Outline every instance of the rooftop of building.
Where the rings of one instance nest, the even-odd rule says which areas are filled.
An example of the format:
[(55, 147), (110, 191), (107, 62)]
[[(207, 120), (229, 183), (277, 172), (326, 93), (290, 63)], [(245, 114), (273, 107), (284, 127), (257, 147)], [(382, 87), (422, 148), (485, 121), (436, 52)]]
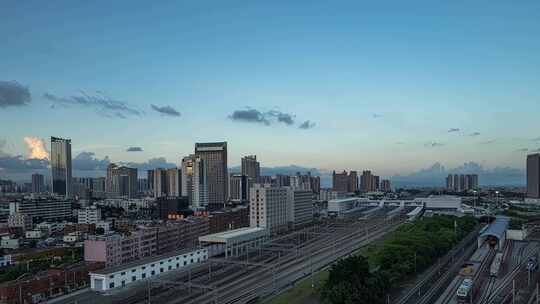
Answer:
[(246, 241), (260, 237), (266, 234), (266, 230), (264, 228), (256, 227), (246, 227), (242, 228), (226, 231), (199, 237), (199, 241), (203, 242), (220, 243), (226, 243), (232, 241)]
[(338, 203), (342, 203), (349, 202), (353, 201), (366, 200), (366, 198), (353, 197), (349, 197), (347, 198), (340, 198), (331, 200), (328, 202)]
[(90, 272), (94, 274), (107, 275), (112, 274), (124, 270), (129, 269), (140, 266), (159, 261), (172, 257), (183, 255), (202, 250), (206, 250), (202, 248), (187, 248), (180, 250), (171, 252), (160, 255), (145, 258), (135, 261), (121, 265), (116, 266), (102, 269), (95, 271)]
[(509, 225), (510, 221), (510, 218), (505, 216), (497, 216), (494, 221), (481, 232), (480, 237), (494, 236), (500, 239), (502, 238)]

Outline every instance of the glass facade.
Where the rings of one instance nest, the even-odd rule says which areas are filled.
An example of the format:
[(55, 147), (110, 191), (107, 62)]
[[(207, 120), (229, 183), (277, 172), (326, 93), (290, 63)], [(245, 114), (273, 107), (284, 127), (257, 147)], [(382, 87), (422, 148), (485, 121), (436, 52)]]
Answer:
[(52, 181), (53, 193), (67, 197), (71, 197), (72, 193), (72, 167), (71, 144), (71, 140), (54, 137), (51, 137), (51, 165)]

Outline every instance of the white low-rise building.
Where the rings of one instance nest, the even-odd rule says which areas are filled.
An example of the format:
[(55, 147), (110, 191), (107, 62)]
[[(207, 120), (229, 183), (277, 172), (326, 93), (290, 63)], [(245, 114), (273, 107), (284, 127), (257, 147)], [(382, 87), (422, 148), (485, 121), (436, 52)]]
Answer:
[(331, 215), (335, 215), (340, 216), (348, 211), (359, 207), (360, 205), (360, 201), (363, 199), (356, 197), (350, 197), (352, 198), (335, 199), (328, 201), (328, 214)]
[(43, 237), (43, 234), (41, 230), (30, 230), (25, 232), (25, 238), (30, 239), (39, 239)]
[(101, 211), (100, 209), (95, 207), (96, 206), (90, 206), (92, 207), (87, 207), (83, 209), (78, 210), (78, 223), (81, 224), (95, 224), (100, 221), (101, 221)]
[(3, 235), (1, 238), (0, 243), (0, 247), (4, 249), (19, 249), (20, 244), (20, 240), (15, 238), (11, 238), (11, 236), (7, 235)]
[(50, 234), (64, 230), (65, 226), (66, 226), (67, 222), (43, 222), (36, 225), (36, 229), (45, 232), (45, 233), (50, 235)]
[(431, 195), (425, 198), (415, 198), (414, 201), (420, 203), (424, 203), (425, 208), (428, 209), (442, 210), (455, 211), (461, 210), (462, 206), (462, 198), (458, 196), (444, 195)]
[(11, 227), (20, 227), (24, 231), (32, 229), (32, 218), (30, 215), (17, 212), (14, 213), (10, 215), (9, 214), (8, 222), (8, 226)]
[(104, 234), (108, 234), (111, 230), (111, 227), (112, 223), (110, 222), (105, 221), (101, 221), (96, 223), (96, 229), (98, 228), (102, 228), (104, 232)]
[(152, 278), (163, 273), (180, 269), (204, 261), (208, 259), (208, 253), (207, 249), (190, 249), (188, 250), (178, 251), (159, 256), (151, 257), (127, 264), (109, 268), (93, 272), (90, 272), (91, 289), (95, 291), (102, 292), (112, 289), (125, 286), (135, 282)]
[(72, 232), (67, 235), (63, 236), (63, 242), (68, 243), (74, 243), (79, 241), (82, 240), (83, 233), (79, 231), (75, 232)]

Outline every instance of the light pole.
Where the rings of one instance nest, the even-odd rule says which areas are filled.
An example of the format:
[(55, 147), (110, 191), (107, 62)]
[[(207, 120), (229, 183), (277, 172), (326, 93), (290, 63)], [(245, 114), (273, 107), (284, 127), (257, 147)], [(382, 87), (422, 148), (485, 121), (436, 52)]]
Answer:
[(310, 270), (311, 282), (311, 286), (312, 288), (316, 287), (314, 285), (313, 268), (313, 252), (310, 252)]
[(473, 216), (476, 216), (476, 207), (477, 195), (477, 191), (475, 190), (473, 190), (474, 197), (473, 200)]

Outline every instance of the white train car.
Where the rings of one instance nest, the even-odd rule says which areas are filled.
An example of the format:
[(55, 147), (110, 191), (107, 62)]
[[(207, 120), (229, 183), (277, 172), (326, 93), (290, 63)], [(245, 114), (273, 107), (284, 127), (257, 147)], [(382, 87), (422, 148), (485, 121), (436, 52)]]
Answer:
[(498, 252), (495, 256), (493, 261), (490, 267), (490, 276), (495, 277), (497, 277), (501, 267), (503, 260), (503, 254), (502, 252)]

